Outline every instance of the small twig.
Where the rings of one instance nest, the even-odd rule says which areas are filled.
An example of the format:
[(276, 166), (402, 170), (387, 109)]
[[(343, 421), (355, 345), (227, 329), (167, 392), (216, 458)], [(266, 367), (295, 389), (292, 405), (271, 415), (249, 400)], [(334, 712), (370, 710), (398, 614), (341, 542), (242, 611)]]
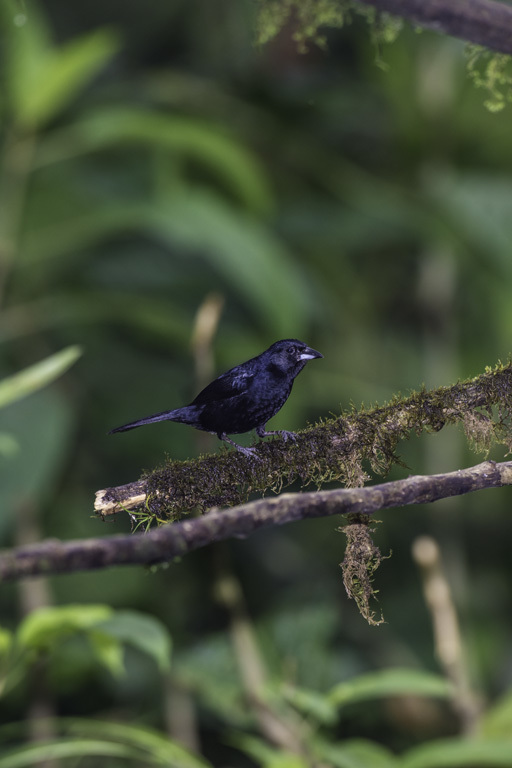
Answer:
[(512, 485), (512, 462), (485, 462), (478, 465), (451, 473), (428, 476), (412, 476), (406, 479), (355, 489), (340, 489), (307, 493), (285, 494), (272, 498), (265, 498), (225, 510), (214, 510), (200, 517), (162, 526), (147, 533), (64, 542), (49, 539), (39, 544), (7, 551), (0, 555), (0, 580), (6, 581), (31, 576), (88, 570), (128, 564), (153, 564), (167, 561), (212, 543), (234, 537), (244, 537), (263, 527), (282, 524), (306, 518), (343, 514), (371, 514), (382, 509), (429, 502), (486, 488)]
[(299, 719), (292, 709), (275, 707), (269, 702), (266, 693), (269, 686), (269, 677), (245, 603), (244, 597), (239, 582), (221, 565), (215, 591), (219, 602), (229, 611), (230, 621), (230, 633), (235, 658), (242, 683), (248, 700), (248, 704), (254, 715), (262, 735), (271, 743), (294, 754), (304, 754), (304, 738), (308, 728)]
[(481, 45), (493, 50), (512, 55), (512, 6), (493, 0), (358, 0), (365, 5), (371, 5), (377, 9), (406, 19), (413, 24)]
[(444, 572), (439, 548), (435, 540), (428, 536), (422, 536), (415, 540), (413, 547), (413, 556), (421, 571), (425, 598), (432, 620), (436, 654), (446, 676), (453, 684), (454, 692), (453, 703), (460, 720), (462, 732), (469, 737), (477, 732), (481, 711), (481, 704), (471, 687), (470, 677), (457, 615), (450, 588)]

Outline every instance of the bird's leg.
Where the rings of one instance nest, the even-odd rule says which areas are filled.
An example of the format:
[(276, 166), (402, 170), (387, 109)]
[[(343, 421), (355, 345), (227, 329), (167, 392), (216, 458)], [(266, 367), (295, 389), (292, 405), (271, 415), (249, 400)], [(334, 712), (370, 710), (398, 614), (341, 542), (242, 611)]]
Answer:
[(257, 457), (255, 450), (251, 448), (242, 446), (234, 441), (228, 437), (226, 433), (220, 433), (217, 435), (220, 440), (227, 442), (233, 446), (240, 452), (249, 457)]
[(289, 439), (294, 442), (296, 442), (296, 434), (292, 432), (283, 430), (269, 431), (265, 431), (265, 425), (262, 425), (258, 427), (257, 426), (256, 431), (257, 435), (261, 438), (268, 436), (277, 435), (281, 436), (285, 442)]

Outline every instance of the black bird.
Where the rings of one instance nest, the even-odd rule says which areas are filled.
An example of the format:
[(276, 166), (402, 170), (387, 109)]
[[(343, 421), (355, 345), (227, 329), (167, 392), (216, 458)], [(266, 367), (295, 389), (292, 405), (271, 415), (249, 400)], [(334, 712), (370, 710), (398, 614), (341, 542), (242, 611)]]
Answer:
[(299, 340), (287, 339), (276, 342), (261, 354), (231, 369), (217, 378), (201, 391), (189, 406), (155, 414), (113, 429), (109, 434), (125, 431), (147, 424), (167, 420), (184, 423), (201, 430), (216, 434), (218, 438), (231, 444), (238, 450), (247, 455), (254, 454), (252, 449), (241, 446), (229, 438), (227, 434), (240, 434), (255, 429), (259, 437), (278, 434), (285, 439), (294, 438), (294, 433), (283, 431), (265, 431), (265, 423), (280, 410), (290, 394), (294, 380), (309, 360), (324, 356)]

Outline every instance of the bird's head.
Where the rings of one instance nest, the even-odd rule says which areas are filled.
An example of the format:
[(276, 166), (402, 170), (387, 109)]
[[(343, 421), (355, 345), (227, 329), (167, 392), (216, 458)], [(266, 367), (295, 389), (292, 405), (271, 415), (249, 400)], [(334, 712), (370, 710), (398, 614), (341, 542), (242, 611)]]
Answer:
[(303, 368), (309, 360), (324, 357), (321, 353), (313, 349), (303, 342), (295, 339), (286, 339), (274, 343), (267, 351), (270, 366), (284, 375), (294, 378)]

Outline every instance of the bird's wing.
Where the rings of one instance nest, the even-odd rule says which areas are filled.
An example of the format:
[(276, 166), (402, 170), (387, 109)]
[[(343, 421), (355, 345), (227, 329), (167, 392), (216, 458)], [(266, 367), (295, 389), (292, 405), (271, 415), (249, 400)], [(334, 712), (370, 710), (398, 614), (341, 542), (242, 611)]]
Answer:
[(245, 372), (235, 368), (220, 376), (204, 388), (197, 396), (192, 403), (192, 405), (200, 405), (222, 400), (245, 393), (251, 386), (254, 378), (254, 373)]

